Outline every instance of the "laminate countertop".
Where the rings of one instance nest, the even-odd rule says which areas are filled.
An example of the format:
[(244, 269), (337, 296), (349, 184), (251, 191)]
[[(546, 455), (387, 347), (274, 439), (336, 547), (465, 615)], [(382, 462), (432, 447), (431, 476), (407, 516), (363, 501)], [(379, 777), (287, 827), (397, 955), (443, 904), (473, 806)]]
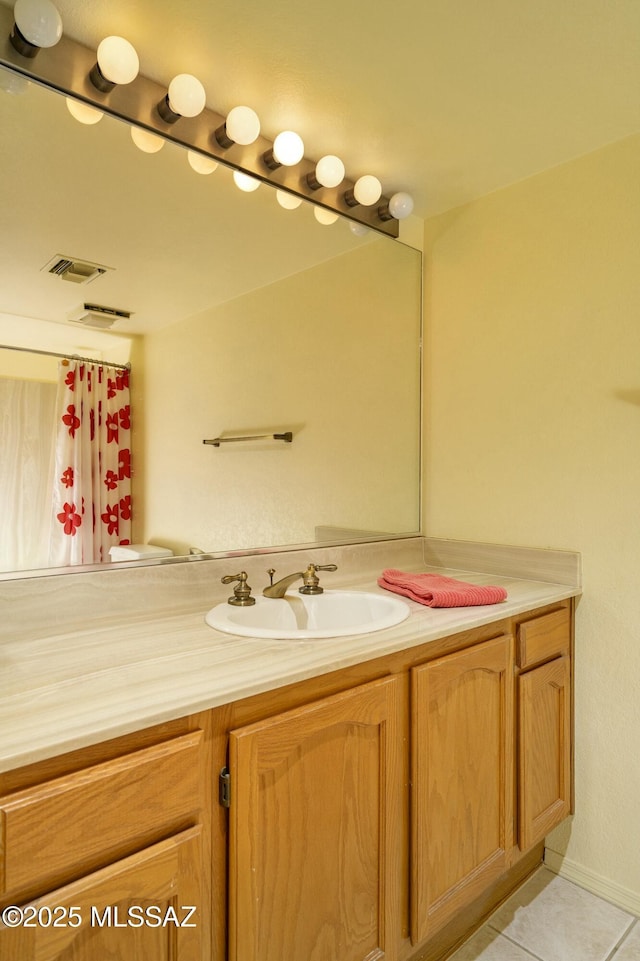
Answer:
[[(92, 627), (89, 620), (81, 628), (3, 640), (0, 644), (0, 771), (9, 770), (131, 732), (376, 658), (576, 596), (581, 591), (572, 585), (439, 568), (437, 572), (479, 584), (499, 584), (508, 590), (506, 602), (481, 607), (434, 609), (406, 600), (411, 613), (403, 623), (380, 632), (346, 637), (299, 640), (249, 639), (217, 632), (204, 623), (206, 609), (151, 617), (147, 614), (101, 620)], [(384, 593), (371, 578), (339, 586)]]

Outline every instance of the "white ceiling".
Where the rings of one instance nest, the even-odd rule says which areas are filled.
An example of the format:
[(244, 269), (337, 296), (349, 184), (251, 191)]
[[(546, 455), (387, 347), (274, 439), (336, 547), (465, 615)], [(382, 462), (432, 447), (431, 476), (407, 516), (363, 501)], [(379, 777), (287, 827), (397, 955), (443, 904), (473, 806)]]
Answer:
[(67, 34), (94, 48), (110, 32), (128, 37), (139, 51), (142, 72), (165, 84), (178, 72), (192, 72), (204, 82), (210, 107), (224, 114), (236, 103), (249, 103), (261, 114), (265, 135), (272, 137), (281, 129), (291, 127), (302, 134), (311, 158), (333, 151), (344, 157), (351, 178), (370, 172), (379, 176), (387, 192), (406, 188), (416, 196), (417, 212), (423, 217), (455, 206), (640, 130), (640, 3), (636, 0), (406, 0), (369, 3), (329, 0), (314, 4), (289, 0), (103, 0), (56, 0)]
[[(84, 126), (71, 117), (63, 97), (32, 83), (15, 96), (0, 93), (0, 182), (4, 185), (0, 214), (0, 313), (64, 323), (87, 301), (133, 313), (131, 320), (116, 320), (117, 333), (147, 333), (308, 268), (374, 238), (354, 238), (344, 220), (328, 228), (316, 224), (310, 205), (286, 212), (276, 203), (274, 191), (264, 185), (254, 194), (244, 194), (233, 185), (230, 169), (221, 166), (205, 177), (191, 170), (184, 148), (167, 142), (159, 154), (149, 155), (133, 147), (129, 126), (106, 115), (94, 126)], [(58, 256), (108, 267), (107, 272), (86, 284), (76, 284), (52, 275), (46, 269)], [(0, 321), (0, 343), (6, 341)]]
[[(108, 0), (55, 0), (67, 35), (95, 49), (104, 36), (115, 33), (128, 37), (139, 51), (142, 73), (164, 84), (179, 72), (193, 72), (205, 83), (209, 108), (223, 114), (240, 102), (257, 109), (267, 138), (288, 127), (301, 132), (309, 159), (335, 152), (344, 158), (350, 179), (372, 172), (382, 180), (386, 194), (405, 188), (415, 196), (417, 215), (426, 218), (640, 131), (640, 0), (408, 0), (370, 4), (329, 0), (313, 5), (291, 0)], [(171, 146), (153, 159), (134, 150), (126, 177), (118, 169), (109, 139), (122, 138), (123, 127), (107, 118), (94, 130), (69, 119), (61, 102), (41, 115), (30, 100), (27, 112), (37, 125), (16, 153), (17, 133), (3, 113), (0, 166), (3, 189), (0, 222), (4, 249), (0, 264), (0, 312), (64, 322), (68, 309), (87, 299), (137, 311), (135, 321), (120, 329), (144, 332), (273, 279), (280, 254), (271, 231), (254, 232), (253, 248), (245, 241), (242, 212), (227, 213), (213, 185), (203, 201), (201, 178), (186, 169), (178, 148)], [(40, 268), (58, 252), (116, 267), (114, 274), (82, 289), (66, 284), (43, 287)], [(309, 243), (321, 245), (308, 261), (324, 257), (322, 230), (311, 236), (305, 229), (286, 252), (298, 251), (299, 263), (282, 263), (281, 274), (304, 267)], [(123, 207), (139, 209), (131, 227), (104, 186), (113, 171), (119, 178)], [(42, 162), (58, 188), (33, 189)], [(253, 206), (274, 205), (268, 189), (244, 199)], [(93, 152), (74, 169), (88, 144)], [(207, 182), (229, 175), (218, 170)], [(223, 232), (212, 242), (214, 225)]]

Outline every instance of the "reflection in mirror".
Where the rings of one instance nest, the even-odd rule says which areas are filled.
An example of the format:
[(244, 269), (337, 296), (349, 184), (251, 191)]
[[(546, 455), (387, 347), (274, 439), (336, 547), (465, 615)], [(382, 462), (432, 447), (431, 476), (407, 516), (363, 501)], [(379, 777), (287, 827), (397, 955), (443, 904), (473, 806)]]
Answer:
[[(344, 219), (329, 227), (317, 224), (310, 203), (287, 211), (276, 202), (276, 191), (266, 184), (250, 195), (239, 192), (223, 164), (206, 177), (191, 169), (184, 149), (168, 142), (155, 156), (136, 150), (127, 125), (106, 116), (90, 127), (73, 120), (63, 97), (24, 81), (16, 94), (0, 88), (0, 115), (4, 133), (0, 154), (3, 183), (11, 185), (0, 213), (0, 232), (12, 241), (0, 264), (0, 343), (132, 365), (133, 542), (159, 545), (175, 553), (226, 552), (412, 533), (419, 531), (420, 355), (421, 254), (374, 231), (357, 237)], [(50, 410), (46, 397), (56, 376), (54, 358), (0, 349), (0, 378), (6, 395), (13, 380), (33, 394), (33, 430), (45, 430)], [(17, 537), (22, 546), (3, 570), (42, 567), (48, 506), (25, 505)], [(60, 257), (106, 269), (85, 283), (47, 272)], [(261, 440), (208, 446), (205, 438), (292, 431), (292, 443)], [(3, 433), (0, 492), (21, 483)], [(83, 305), (95, 303), (132, 314), (117, 317), (109, 330), (94, 326), (103, 319)], [(7, 404), (2, 401), (1, 430), (8, 431)]]

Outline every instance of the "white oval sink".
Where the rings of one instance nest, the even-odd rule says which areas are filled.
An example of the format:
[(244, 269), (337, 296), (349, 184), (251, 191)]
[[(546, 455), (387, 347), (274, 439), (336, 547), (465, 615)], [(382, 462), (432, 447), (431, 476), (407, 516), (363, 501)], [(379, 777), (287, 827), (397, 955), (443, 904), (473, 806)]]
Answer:
[(409, 607), (396, 597), (365, 592), (325, 590), (323, 594), (307, 596), (294, 591), (279, 600), (257, 595), (255, 605), (248, 607), (235, 607), (225, 602), (211, 609), (205, 617), (206, 623), (217, 630), (246, 637), (291, 639), (302, 638), (327, 638), (375, 632), (391, 627), (403, 621), (409, 614)]

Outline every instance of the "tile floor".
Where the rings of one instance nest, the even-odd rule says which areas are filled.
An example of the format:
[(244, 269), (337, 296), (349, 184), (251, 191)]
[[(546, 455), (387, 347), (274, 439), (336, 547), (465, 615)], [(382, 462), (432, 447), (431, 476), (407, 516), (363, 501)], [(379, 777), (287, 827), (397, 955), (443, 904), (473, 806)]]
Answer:
[(450, 961), (640, 961), (640, 920), (632, 915), (555, 874), (543, 867), (494, 913), (480, 930), (453, 955)]

